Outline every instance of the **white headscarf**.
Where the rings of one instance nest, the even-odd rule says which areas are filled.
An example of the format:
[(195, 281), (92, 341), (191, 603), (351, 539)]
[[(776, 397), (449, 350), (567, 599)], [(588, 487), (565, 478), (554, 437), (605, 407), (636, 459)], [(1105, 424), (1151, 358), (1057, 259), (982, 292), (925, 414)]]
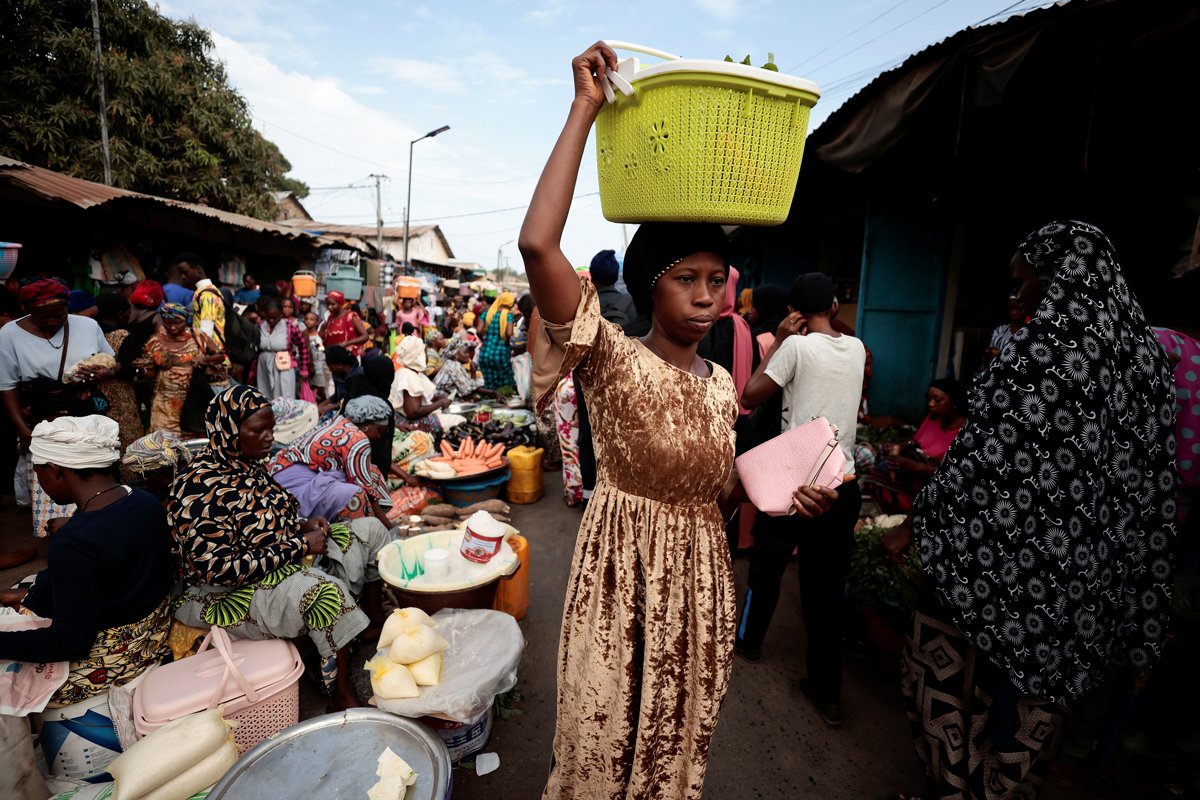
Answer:
[(403, 367), (422, 373), (426, 367), (426, 348), (423, 340), (416, 336), (407, 336), (398, 343), (396, 350), (397, 359)]
[(59, 417), (53, 420), (38, 423), (33, 430), (29, 454), (33, 464), (49, 464), (76, 469), (91, 469), (108, 467), (120, 458), (119, 426), (117, 422), (107, 417), (95, 415), (80, 417)]

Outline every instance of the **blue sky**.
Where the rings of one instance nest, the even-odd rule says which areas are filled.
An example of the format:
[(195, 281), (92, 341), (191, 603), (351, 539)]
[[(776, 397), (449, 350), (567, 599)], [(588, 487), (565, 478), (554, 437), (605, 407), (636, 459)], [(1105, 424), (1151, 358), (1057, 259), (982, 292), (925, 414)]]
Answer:
[[(814, 126), (878, 73), (928, 45), (1012, 6), (1018, 12), (1045, 2), (1001, 0), (791, 0), (677, 0), (670, 2), (567, 3), (562, 0), (430, 3), (395, 0), (161, 0), (159, 8), (173, 18), (192, 18), (210, 30), (231, 82), (247, 100), (260, 130), (278, 144), (293, 166), (292, 174), (315, 189), (304, 204), (316, 219), (347, 224), (374, 224), (374, 188), (368, 174), (383, 173), (383, 217), (387, 225), (403, 225), (409, 141), (445, 124), (452, 130), (415, 146), (412, 198), (412, 223), (439, 222), (458, 258), (495, 267), (499, 249), (520, 270), (515, 243), (524, 212), (529, 197), (564, 119), (571, 98), (570, 59), (599, 38), (632, 41), (695, 58), (751, 57), (760, 64), (771, 50), (783, 70), (816, 81), (824, 93), (812, 116)], [(595, 155), (590, 143), (580, 173), (576, 199), (564, 237), (564, 251), (575, 263), (586, 264), (597, 249), (623, 249), (625, 230), (602, 219), (597, 191)]]

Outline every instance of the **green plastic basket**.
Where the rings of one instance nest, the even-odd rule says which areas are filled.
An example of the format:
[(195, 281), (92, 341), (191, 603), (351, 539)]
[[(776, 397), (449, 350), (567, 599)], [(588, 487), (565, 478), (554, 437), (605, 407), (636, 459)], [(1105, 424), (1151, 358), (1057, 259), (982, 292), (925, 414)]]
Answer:
[[(596, 146), (603, 216), (612, 222), (684, 221), (767, 226), (781, 224), (788, 216), (796, 187), (811, 110), (820, 96), (817, 86), (805, 80), (737, 63), (671, 58), (665, 63), (642, 68), (634, 58), (623, 60), (618, 71), (635, 87), (631, 97), (620, 93), (600, 111), (596, 123)], [(647, 48), (610, 41), (613, 48), (669, 56)]]

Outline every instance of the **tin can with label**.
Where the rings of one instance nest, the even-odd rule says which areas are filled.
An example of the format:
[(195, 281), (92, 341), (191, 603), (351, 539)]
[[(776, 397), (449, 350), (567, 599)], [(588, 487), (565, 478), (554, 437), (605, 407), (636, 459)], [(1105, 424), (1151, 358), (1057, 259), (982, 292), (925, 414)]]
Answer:
[(468, 525), (465, 529), (460, 549), (460, 553), (466, 560), (481, 564), (486, 564), (498, 553), (503, 542), (503, 534), (495, 536), (486, 536), (475, 531)]

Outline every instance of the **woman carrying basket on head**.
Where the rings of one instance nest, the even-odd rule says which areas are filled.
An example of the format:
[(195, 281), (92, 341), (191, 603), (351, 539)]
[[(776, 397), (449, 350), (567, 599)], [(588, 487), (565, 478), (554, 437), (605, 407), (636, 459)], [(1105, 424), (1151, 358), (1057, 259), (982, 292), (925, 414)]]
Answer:
[[(730, 676), (734, 627), (733, 579), (719, 504), (732, 467), (737, 398), (730, 374), (697, 356), (696, 348), (721, 313), (729, 267), (727, 240), (718, 224), (643, 223), (627, 250), (624, 277), (639, 308), (652, 309), (653, 327), (644, 339), (627, 338), (619, 327), (603, 320), (594, 286), (580, 280), (559, 246), (586, 139), (604, 97), (599, 81), (617, 63), (615, 53), (601, 42), (573, 60), (575, 97), (565, 126), (536, 189), (519, 241), (534, 298), (543, 319), (534, 339), (534, 393), (539, 411), (549, 403), (557, 381), (574, 371), (594, 412), (598, 484), (583, 518), (570, 576), (560, 643), (554, 763), (544, 798), (700, 798), (710, 741)], [(795, 505), (802, 515), (820, 514), (831, 502), (832, 491), (799, 491)]]

